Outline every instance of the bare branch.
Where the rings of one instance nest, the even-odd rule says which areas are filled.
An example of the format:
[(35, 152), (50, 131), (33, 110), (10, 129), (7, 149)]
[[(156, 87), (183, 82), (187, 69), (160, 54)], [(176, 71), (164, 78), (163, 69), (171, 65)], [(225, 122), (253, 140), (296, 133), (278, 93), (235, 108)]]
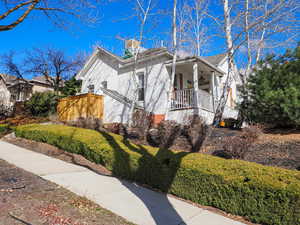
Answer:
[(18, 25), (26, 19), (30, 12), (34, 9), (35, 5), (40, 1), (38, 0), (33, 0), (33, 2), (23, 14), (24, 15), (22, 15), (16, 20), (12, 23), (8, 25), (0, 25), (0, 31), (7, 31), (12, 29)]

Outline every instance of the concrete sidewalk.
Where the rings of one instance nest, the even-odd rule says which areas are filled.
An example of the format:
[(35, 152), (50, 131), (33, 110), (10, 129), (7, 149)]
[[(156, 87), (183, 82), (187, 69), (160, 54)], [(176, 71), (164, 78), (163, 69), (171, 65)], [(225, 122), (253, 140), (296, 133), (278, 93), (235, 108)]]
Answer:
[(155, 192), (132, 183), (112, 177), (97, 174), (85, 168), (56, 159), (1, 141), (0, 142), (0, 158), (14, 165), (37, 175), (45, 179), (53, 182), (81, 196), (84, 196), (105, 208), (113, 212), (134, 223), (142, 225), (212, 225), (242, 225), (243, 223), (232, 220), (222, 216), (194, 206), (185, 202), (160, 193)]

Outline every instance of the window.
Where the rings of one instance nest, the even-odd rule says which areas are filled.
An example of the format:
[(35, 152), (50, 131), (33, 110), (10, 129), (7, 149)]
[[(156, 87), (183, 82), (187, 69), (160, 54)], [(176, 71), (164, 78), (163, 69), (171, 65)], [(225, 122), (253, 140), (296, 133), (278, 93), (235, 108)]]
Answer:
[(144, 101), (144, 88), (145, 84), (144, 79), (144, 73), (140, 73), (136, 74), (138, 75), (138, 101)]
[(107, 89), (107, 81), (104, 81), (101, 83), (103, 88), (106, 89)]

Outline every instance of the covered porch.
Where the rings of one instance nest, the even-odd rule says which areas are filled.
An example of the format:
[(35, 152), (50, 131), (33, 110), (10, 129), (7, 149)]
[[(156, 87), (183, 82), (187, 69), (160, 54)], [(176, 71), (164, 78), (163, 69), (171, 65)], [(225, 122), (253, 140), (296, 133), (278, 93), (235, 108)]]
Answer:
[[(174, 79), (172, 96), (171, 97), (171, 110), (177, 110), (190, 109), (197, 108), (206, 110), (210, 112), (215, 112), (216, 105), (220, 95), (220, 77), (224, 75), (224, 72), (209, 63), (201, 58), (195, 57), (186, 58), (177, 60), (176, 65), (176, 74)], [(166, 65), (171, 78), (171, 71), (172, 63), (169, 61)]]

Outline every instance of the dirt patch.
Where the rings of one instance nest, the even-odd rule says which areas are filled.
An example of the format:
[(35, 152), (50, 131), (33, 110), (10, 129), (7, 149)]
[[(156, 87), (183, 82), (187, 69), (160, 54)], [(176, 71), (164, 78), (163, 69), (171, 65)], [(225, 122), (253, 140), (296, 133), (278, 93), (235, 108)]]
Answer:
[[(280, 131), (269, 133), (265, 133), (261, 134), (255, 142), (251, 146), (249, 150), (246, 154), (244, 160), (270, 166), (274, 166), (283, 168), (296, 170), (300, 170), (300, 132), (295, 130), (291, 131), (285, 131)], [(226, 158), (226, 156), (222, 150), (223, 149), (224, 141), (226, 137), (232, 137), (236, 135), (239, 135), (241, 131), (221, 128), (214, 128), (211, 136), (209, 137), (201, 151), (202, 153), (214, 155), (218, 155), (217, 153), (224, 158)]]
[(248, 154), (246, 155), (245, 160), (258, 163), (265, 165), (280, 167), (290, 169), (300, 170), (300, 141), (297, 140), (293, 141), (274, 141), (272, 138), (270, 141), (266, 141), (254, 143), (251, 148)]
[(4, 137), (3, 140), (10, 143), (27, 149), (36, 152), (40, 153), (71, 163), (85, 167), (99, 174), (104, 175), (111, 175), (111, 172), (104, 167), (98, 164), (96, 164), (86, 159), (82, 156), (77, 154), (67, 152), (60, 149), (54, 146), (47, 144), (21, 138), (15, 137)]
[(120, 225), (133, 224), (126, 221), (122, 218), (102, 208), (98, 205), (82, 197), (76, 195), (69, 191), (41, 178), (12, 165), (0, 159), (0, 218), (1, 224), (10, 225), (17, 225), (24, 224), (35, 225), (40, 224), (49, 225), (53, 224), (60, 225), (97, 225), (101, 224), (105, 225), (118, 224)]

